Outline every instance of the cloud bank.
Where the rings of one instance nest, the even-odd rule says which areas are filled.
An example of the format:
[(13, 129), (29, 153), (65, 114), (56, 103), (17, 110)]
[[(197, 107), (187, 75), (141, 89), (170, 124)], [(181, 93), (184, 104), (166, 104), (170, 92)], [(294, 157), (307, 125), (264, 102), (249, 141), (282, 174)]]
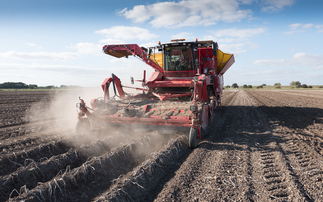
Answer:
[(311, 29), (311, 28), (315, 28), (318, 32), (322, 33), (323, 31), (323, 23), (322, 25), (318, 24), (306, 23), (308, 24), (297, 23), (293, 23), (295, 24), (291, 24), (288, 26), (290, 30), (286, 32), (283, 33), (286, 34), (292, 34), (297, 33), (304, 32)]
[(216, 22), (236, 22), (248, 17), (253, 12), (248, 9), (240, 9), (239, 6), (242, 3), (250, 3), (250, 1), (228, 0), (187, 0), (189, 1), (169, 2), (159, 2), (154, 4), (146, 5), (139, 5), (135, 6), (131, 9), (126, 8), (118, 13), (122, 15), (136, 23), (142, 23), (150, 20), (150, 24), (154, 27), (164, 27), (169, 28), (176, 27), (193, 26), (200, 25), (207, 26), (216, 24)]
[(259, 65), (263, 65), (278, 66), (283, 67), (288, 66), (301, 67), (305, 69), (308, 68), (312, 68), (323, 69), (323, 55), (317, 54), (312, 54), (304, 53), (300, 52), (302, 53), (297, 53), (293, 55), (294, 56), (289, 59), (279, 59), (267, 60), (263, 59), (255, 61), (253, 64)]
[(0, 57), (8, 59), (28, 60), (65, 60), (76, 59), (80, 58), (80, 55), (76, 53), (70, 52), (25, 52), (7, 51), (9, 52), (4, 52), (0, 53)]
[(252, 17), (252, 13), (251, 9), (241, 9), (240, 6), (261, 2), (259, 4), (263, 12), (276, 12), (282, 10), (283, 8), (292, 6), (295, 2), (295, 0), (259, 0), (261, 1), (253, 0), (184, 0), (176, 2), (162, 2), (146, 5), (139, 5), (135, 6), (131, 9), (125, 8), (118, 13), (126, 18), (131, 20), (136, 23), (143, 23), (148, 21), (154, 27), (158, 28), (162, 27), (169, 28), (175, 28), (189, 26), (208, 26), (216, 24), (218, 22), (238, 22), (244, 19)]
[(147, 41), (158, 38), (160, 36), (159, 35), (151, 33), (149, 30), (142, 28), (134, 26), (113, 26), (113, 27), (106, 29), (99, 30), (95, 31), (95, 33), (104, 35), (106, 39), (103, 39), (99, 42), (104, 43), (110, 44), (121, 43), (125, 43), (138, 40), (141, 41)]

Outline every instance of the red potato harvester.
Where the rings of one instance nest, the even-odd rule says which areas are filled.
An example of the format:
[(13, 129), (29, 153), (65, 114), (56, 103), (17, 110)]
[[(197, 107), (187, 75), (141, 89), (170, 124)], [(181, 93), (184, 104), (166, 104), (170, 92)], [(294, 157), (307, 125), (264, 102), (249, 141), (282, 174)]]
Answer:
[[(80, 111), (78, 115), (79, 120), (76, 127), (76, 131), (80, 133), (91, 130), (95, 125), (99, 125), (103, 123), (110, 124), (143, 125), (154, 128), (155, 126), (184, 128), (188, 130), (189, 144), (190, 149), (198, 146), (198, 141), (202, 136), (217, 109), (221, 107), (221, 98), (223, 87), (223, 75), (234, 62), (234, 55), (225, 53), (218, 49), (218, 43), (211, 41), (198, 41), (188, 42), (183, 39), (177, 39), (167, 43), (162, 44), (159, 42), (158, 46), (148, 48), (140, 47), (136, 44), (105, 45), (102, 50), (105, 54), (119, 58), (131, 56), (137, 57), (150, 66), (155, 70), (147, 81), (145, 70), (142, 80), (135, 80), (142, 83), (142, 88), (136, 88), (123, 86), (119, 78), (113, 74), (110, 78), (106, 78), (102, 84), (104, 94), (103, 98), (91, 100), (91, 108), (87, 107), (84, 100), (80, 99), (80, 101), (77, 105)], [(141, 93), (136, 95), (130, 95), (125, 92), (123, 88), (133, 88), (141, 91)], [(113, 88), (114, 95), (110, 97), (109, 90), (111, 84)], [(135, 81), (131, 78), (132, 83)]]

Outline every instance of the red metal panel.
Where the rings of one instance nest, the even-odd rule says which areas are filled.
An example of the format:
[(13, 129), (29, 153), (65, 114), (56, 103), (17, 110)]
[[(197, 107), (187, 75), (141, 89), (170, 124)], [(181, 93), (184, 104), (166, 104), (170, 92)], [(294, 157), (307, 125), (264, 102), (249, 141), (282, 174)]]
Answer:
[(187, 71), (164, 71), (164, 74), (166, 78), (169, 77), (179, 77), (177, 78), (186, 77), (192, 77), (192, 78), (194, 77), (196, 73), (195, 74), (195, 70), (191, 70)]
[(121, 44), (119, 45), (107, 45), (103, 46), (103, 52), (107, 54), (118, 58), (126, 56), (127, 57), (130, 55), (132, 55), (140, 57), (145, 63), (149, 65), (156, 70), (160, 72), (163, 72), (163, 69), (157, 64), (153, 61), (149, 59), (147, 54), (144, 52), (142, 48), (141, 48), (136, 44)]
[(164, 80), (160, 81), (156, 81), (148, 83), (147, 84), (149, 88), (154, 87), (189, 87), (193, 86), (192, 81), (193, 80)]
[(157, 81), (162, 80), (162, 76), (163, 76), (161, 72), (153, 72), (148, 80), (148, 83), (150, 83), (154, 81)]

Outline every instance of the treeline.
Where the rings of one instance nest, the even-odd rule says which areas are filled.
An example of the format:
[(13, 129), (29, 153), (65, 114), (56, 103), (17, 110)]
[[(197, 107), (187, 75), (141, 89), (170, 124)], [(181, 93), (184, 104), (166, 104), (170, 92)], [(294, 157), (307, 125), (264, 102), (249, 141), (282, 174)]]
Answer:
[[(313, 86), (312, 85), (302, 84), (300, 83), (302, 82), (296, 81), (292, 81), (290, 84), (291, 89), (296, 88), (313, 88)], [(233, 83), (232, 86), (228, 85), (224, 88), (239, 88), (239, 85), (237, 83)], [(275, 88), (280, 89), (282, 87), (281, 83), (276, 83), (272, 86)], [(254, 88), (252, 87), (254, 86), (245, 84), (241, 87), (244, 88)], [(261, 84), (263, 85), (256, 86), (256, 88), (263, 88), (267, 86), (267, 85), (265, 84)], [(322, 84), (321, 86), (316, 86), (316, 88), (323, 88)], [(269, 85), (268, 85), (269, 88), (271, 86)], [(285, 87), (287, 87), (286, 85)]]
[(31, 89), (38, 88), (38, 86), (34, 84), (32, 84), (28, 85), (22, 82), (4, 82), (6, 83), (1, 83), (0, 86), (1, 89)]
[(35, 84), (26, 84), (22, 82), (3, 82), (5, 83), (0, 83), (0, 89), (47, 89), (64, 88), (72, 88), (70, 87), (76, 88), (80, 86), (70, 86), (62, 85), (59, 87), (53, 85), (45, 86), (39, 86)]

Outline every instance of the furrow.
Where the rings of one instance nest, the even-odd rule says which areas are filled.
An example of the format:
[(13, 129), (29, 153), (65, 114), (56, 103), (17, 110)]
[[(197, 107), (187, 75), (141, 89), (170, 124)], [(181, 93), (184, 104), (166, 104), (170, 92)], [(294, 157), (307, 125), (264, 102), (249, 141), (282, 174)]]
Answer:
[(74, 201), (81, 198), (85, 201), (88, 201), (100, 194), (104, 190), (108, 189), (111, 185), (111, 181), (118, 178), (118, 176), (127, 174), (130, 171), (144, 161), (145, 155), (144, 151), (146, 151), (150, 146), (151, 142), (151, 138), (143, 138), (140, 143), (139, 141), (113, 149), (111, 151), (100, 156), (96, 156), (84, 163), (80, 166), (70, 170), (66, 170), (63, 174), (56, 177), (52, 180), (41, 184), (31, 190), (27, 188), (22, 189), (19, 196), (10, 200), (15, 201), (34, 201), (40, 198), (47, 201), (53, 200), (60, 201)]
[[(25, 186), (25, 188), (32, 189), (37, 186), (38, 183), (43, 183), (50, 180), (58, 174), (63, 170), (68, 169), (72, 169), (81, 165), (91, 156), (96, 156), (101, 155), (109, 150), (111, 145), (115, 144), (116, 141), (111, 138), (107, 138), (103, 140), (94, 141), (91, 145), (83, 146), (77, 149), (71, 149), (66, 153), (54, 156), (43, 162), (36, 162), (31, 159), (27, 160), (30, 164), (14, 172), (0, 178), (0, 188), (2, 191), (0, 194), (0, 200), (8, 199), (11, 191), (15, 189), (19, 191), (22, 186)], [(15, 192), (12, 196), (16, 196)]]
[(153, 153), (148, 156), (146, 161), (142, 162), (139, 166), (135, 167), (132, 172), (130, 172), (126, 175), (120, 178), (116, 179), (110, 189), (94, 200), (96, 201), (127, 201), (131, 200), (136, 201), (147, 201), (151, 200), (151, 195), (153, 196), (155, 190), (163, 180), (169, 173), (168, 172), (178, 161), (183, 155), (189, 151), (187, 144), (187, 139), (184, 135), (184, 137), (180, 137), (174, 140), (170, 140), (163, 150)]

